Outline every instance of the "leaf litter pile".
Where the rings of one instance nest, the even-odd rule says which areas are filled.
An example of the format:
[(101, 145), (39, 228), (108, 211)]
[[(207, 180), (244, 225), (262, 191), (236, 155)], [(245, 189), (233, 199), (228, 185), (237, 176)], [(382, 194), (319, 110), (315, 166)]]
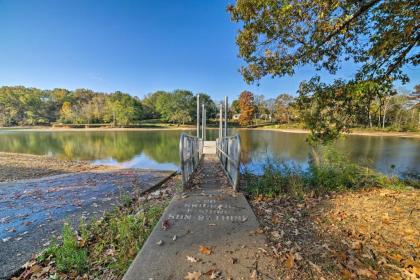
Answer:
[(87, 225), (82, 222), (77, 231), (65, 224), (62, 235), (57, 241), (53, 241), (51, 246), (26, 263), (19, 275), (11, 278), (15, 280), (38, 279), (121, 279), (161, 216), (164, 210), (180, 184), (180, 176), (175, 176), (166, 181), (159, 189), (141, 196), (137, 195), (130, 201), (125, 201), (123, 205), (106, 214), (101, 218)]
[(420, 243), (420, 190), (416, 189), (401, 190), (381, 189), (372, 189), (328, 195), (320, 197), (308, 196), (300, 200), (285, 196), (276, 198), (269, 198), (261, 196), (250, 199), (253, 208), (269, 241), (270, 252), (277, 260), (277, 266), (279, 279), (420, 279), (420, 271), (419, 249)]

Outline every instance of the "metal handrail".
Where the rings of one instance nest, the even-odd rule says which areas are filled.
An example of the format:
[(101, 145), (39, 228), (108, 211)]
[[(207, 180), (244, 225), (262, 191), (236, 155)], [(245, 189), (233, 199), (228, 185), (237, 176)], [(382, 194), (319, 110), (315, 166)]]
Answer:
[(181, 171), (183, 188), (185, 189), (192, 175), (196, 169), (199, 163), (203, 153), (203, 142), (200, 138), (186, 134), (187, 133), (182, 133), (180, 137), (179, 154), (180, 152), (180, 167)]
[(233, 136), (218, 138), (216, 140), (216, 152), (225, 173), (229, 179), (235, 191), (237, 191), (239, 183), (240, 177), (240, 155), (241, 151), (240, 138), (239, 134)]

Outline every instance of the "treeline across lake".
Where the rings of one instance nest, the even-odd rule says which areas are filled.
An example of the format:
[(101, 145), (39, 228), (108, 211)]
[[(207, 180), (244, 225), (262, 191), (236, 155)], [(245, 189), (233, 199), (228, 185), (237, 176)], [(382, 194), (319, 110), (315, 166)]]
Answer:
[[(142, 120), (159, 118), (163, 121), (182, 124), (194, 121), (196, 113), (196, 102), (195, 95), (189, 90), (176, 90), (172, 92), (158, 91), (141, 99), (119, 91), (108, 93), (97, 92), (87, 89), (80, 89), (72, 90), (62, 89), (44, 90), (19, 86), (11, 87), (5, 86), (0, 88), (0, 126), (39, 125), (49, 125), (54, 123), (73, 124), (101, 124), (108, 123), (114, 125), (123, 125), (136, 124)], [(216, 112), (216, 106), (207, 94), (200, 93), (201, 99), (207, 105), (209, 117), (214, 117)]]
[[(315, 132), (333, 135), (340, 131), (355, 127), (376, 128), (403, 131), (417, 131), (420, 126), (420, 88), (418, 84), (411, 93), (404, 93), (373, 82), (365, 82), (327, 86), (310, 82), (301, 84), (297, 97), (284, 93), (270, 99), (244, 90), (237, 98), (232, 100), (229, 110), (229, 118), (241, 126), (250, 126), (263, 123), (280, 124), (309, 128)], [(114, 126), (137, 125), (157, 120), (164, 123), (183, 124), (196, 122), (196, 96), (199, 94), (201, 103), (205, 103), (208, 119), (217, 118), (218, 107), (208, 94), (202, 93), (194, 93), (188, 90), (158, 91), (148, 94), (142, 99), (118, 91), (111, 93), (96, 92), (86, 89), (69, 90), (63, 89), (44, 90), (19, 86), (13, 87), (0, 87), (0, 126), (39, 125), (50, 125), (55, 123), (70, 124), (109, 124)]]

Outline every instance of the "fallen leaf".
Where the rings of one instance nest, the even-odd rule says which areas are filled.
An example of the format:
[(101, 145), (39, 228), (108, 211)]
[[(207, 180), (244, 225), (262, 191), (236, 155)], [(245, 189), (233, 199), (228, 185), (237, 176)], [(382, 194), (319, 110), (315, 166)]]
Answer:
[(165, 220), (164, 220), (162, 224), (162, 228), (165, 230), (168, 230), (170, 227), (171, 226), (169, 220), (167, 219)]
[(280, 234), (278, 231), (274, 231), (272, 232), (271, 233), (272, 237), (277, 240), (278, 239), (282, 238), (284, 234), (284, 233), (282, 230)]
[(211, 248), (204, 246), (200, 246), (199, 251), (202, 255), (203, 254), (210, 255), (212, 252)]
[(199, 259), (191, 256), (187, 256), (187, 260), (190, 262), (195, 263), (199, 261)]
[(216, 279), (220, 277), (221, 276), (221, 272), (219, 271), (213, 271), (210, 277), (210, 279)]
[(369, 269), (357, 269), (356, 271), (357, 275), (365, 277), (371, 279), (375, 279), (377, 278), (375, 273)]
[(251, 274), (250, 277), (250, 279), (255, 280), (256, 280), (258, 275), (257, 270), (254, 269)]
[(164, 241), (160, 240), (157, 242), (155, 243), (160, 246), (161, 244), (162, 246), (163, 242)]
[(287, 268), (291, 269), (292, 268), (293, 268), (295, 261), (295, 256), (293, 254), (289, 254), (288, 258), (287, 258), (285, 263)]
[(314, 263), (310, 261), (307, 262), (313, 267), (316, 272), (321, 273), (322, 270), (321, 270), (320, 266), (319, 266)]
[(341, 271), (342, 274), (344, 279), (353, 279), (353, 276), (351, 272), (345, 268), (344, 267)]
[(184, 277), (185, 280), (199, 280), (201, 275), (201, 272), (188, 272), (187, 276)]

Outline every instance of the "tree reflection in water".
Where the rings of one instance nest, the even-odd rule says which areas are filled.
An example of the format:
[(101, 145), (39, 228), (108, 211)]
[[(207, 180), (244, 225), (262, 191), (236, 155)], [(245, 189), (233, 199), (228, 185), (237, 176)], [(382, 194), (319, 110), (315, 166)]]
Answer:
[[(62, 159), (85, 160), (114, 163), (133, 163), (130, 167), (149, 168), (153, 166), (166, 165), (179, 166), (179, 151), (178, 147), (180, 134), (185, 131), (171, 130), (152, 130), (150, 131), (80, 131), (58, 132), (10, 131), (0, 131), (0, 151), (55, 156)], [(338, 150), (348, 154), (352, 161), (366, 165), (385, 173), (399, 173), (408, 170), (420, 174), (420, 141), (416, 139), (391, 137), (355, 136), (347, 136), (339, 140), (335, 145)], [(251, 169), (257, 170), (261, 163), (270, 157), (280, 160), (306, 166), (310, 149), (306, 141), (306, 134), (286, 133), (276, 131), (256, 130), (243, 130), (238, 130), (241, 137), (242, 163)], [(208, 140), (214, 140), (218, 134), (218, 129), (211, 129), (207, 132)], [(186, 132), (194, 134), (196, 130)], [(233, 129), (229, 134), (237, 133)], [(142, 166), (136, 166), (140, 161)], [(391, 168), (392, 164), (396, 168)]]

